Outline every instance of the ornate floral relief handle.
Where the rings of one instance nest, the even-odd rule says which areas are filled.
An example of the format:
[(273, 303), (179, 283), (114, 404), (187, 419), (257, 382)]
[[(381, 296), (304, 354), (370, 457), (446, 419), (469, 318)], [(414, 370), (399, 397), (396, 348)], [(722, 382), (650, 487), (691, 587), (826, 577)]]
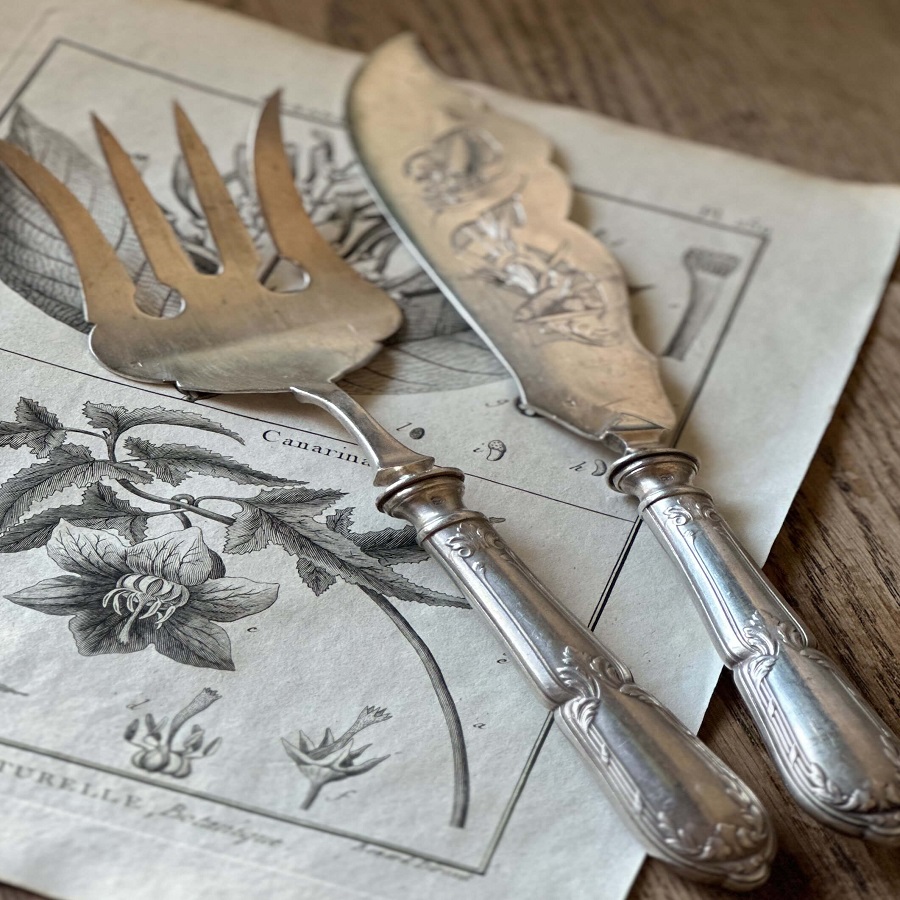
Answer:
[(692, 485), (698, 462), (688, 454), (673, 449), (641, 452), (614, 465), (609, 476), (614, 487), (641, 500), (641, 515), (691, 583), (699, 609), (723, 661), (734, 673), (735, 681), (791, 794), (813, 817), (840, 831), (885, 843), (900, 843), (900, 741), (854, 688), (833, 661), (815, 648), (814, 639), (746, 552), (716, 510), (709, 495)]
[(421, 545), (443, 566), (482, 615), (548, 707), (553, 708), (556, 723), (582, 755), (621, 814), (650, 853), (690, 877), (743, 891), (759, 885), (767, 879), (776, 844), (768, 815), (752, 792), (665, 708), (633, 682), (630, 672), (550, 594), (505, 544), (485, 516), (464, 508), (462, 472), (429, 466), (423, 473), (398, 479), (378, 501), (381, 509), (414, 525)]

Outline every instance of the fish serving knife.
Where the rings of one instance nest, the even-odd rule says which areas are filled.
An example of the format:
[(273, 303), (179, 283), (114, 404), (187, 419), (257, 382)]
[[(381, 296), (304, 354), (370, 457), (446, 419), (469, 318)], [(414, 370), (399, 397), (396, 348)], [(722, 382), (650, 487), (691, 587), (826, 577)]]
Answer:
[[(176, 107), (178, 140), (222, 261), (217, 273), (198, 272), (125, 151), (107, 129), (95, 119), (97, 135), (111, 173), (156, 278), (181, 294), (184, 309), (172, 318), (146, 316), (134, 303), (135, 287), (122, 262), (81, 203), (50, 172), (14, 145), (0, 141), (0, 159), (47, 209), (69, 246), (82, 280), (92, 353), (105, 367), (134, 380), (176, 384), (186, 391), (247, 393), (292, 392), (299, 401), (321, 405), (352, 433), (375, 465), (379, 508), (414, 525), (420, 545), (441, 564), (494, 631), (597, 777), (610, 799), (649, 852), (689, 876), (739, 890), (752, 888), (766, 880), (776, 845), (768, 815), (752, 792), (669, 711), (634, 683), (629, 672), (527, 569), (484, 516), (462, 505), (463, 473), (404, 447), (333, 382), (369, 360), (401, 322), (400, 310), (389, 296), (361, 279), (321, 236), (304, 211), (281, 138), (277, 94), (265, 105), (256, 131), (252, 166), (261, 213), (280, 258), (301, 266), (309, 281), (300, 293), (277, 293), (260, 282), (258, 251), (207, 151), (185, 114)], [(360, 576), (362, 590), (375, 589)]]
[(363, 64), (352, 85), (346, 109), (351, 136), (377, 202), (415, 256), (514, 377), (523, 406), (599, 443), (612, 460), (607, 479), (615, 490), (638, 498), (640, 515), (689, 581), (697, 606), (720, 656), (729, 668), (791, 795), (814, 817), (839, 831), (887, 843), (900, 843), (900, 742), (832, 661), (817, 649), (812, 635), (741, 546), (705, 491), (694, 485), (697, 458), (669, 445), (677, 418), (662, 385), (657, 358), (641, 345), (632, 328), (625, 277), (615, 257), (599, 240), (568, 219), (572, 190), (561, 170), (551, 163), (552, 143), (534, 128), (501, 114), (444, 77), (429, 63), (411, 35), (402, 35), (386, 43)]

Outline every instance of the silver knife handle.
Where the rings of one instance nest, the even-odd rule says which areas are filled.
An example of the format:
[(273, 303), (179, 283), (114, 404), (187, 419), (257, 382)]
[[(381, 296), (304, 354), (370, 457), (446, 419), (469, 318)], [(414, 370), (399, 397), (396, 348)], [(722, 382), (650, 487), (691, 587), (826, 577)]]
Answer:
[(690, 877), (742, 891), (762, 884), (768, 876), (776, 844), (768, 816), (755, 795), (669, 711), (634, 683), (629, 670), (566, 610), (513, 553), (484, 516), (463, 506), (463, 474), (455, 469), (433, 468), (394, 487), (379, 499), (379, 508), (414, 525), (421, 546), (440, 563), (484, 617), (545, 704), (554, 711), (554, 719), (600, 780), (601, 786), (650, 853)]
[(616, 489), (639, 498), (641, 515), (690, 582), (708, 630), (725, 664), (733, 670), (735, 681), (792, 796), (816, 819), (842, 832), (884, 843), (900, 844), (900, 741), (856, 690), (832, 660), (815, 648), (815, 639), (744, 550), (715, 507), (709, 495), (692, 484), (698, 466), (696, 458), (675, 449), (638, 452), (611, 467), (610, 480)]

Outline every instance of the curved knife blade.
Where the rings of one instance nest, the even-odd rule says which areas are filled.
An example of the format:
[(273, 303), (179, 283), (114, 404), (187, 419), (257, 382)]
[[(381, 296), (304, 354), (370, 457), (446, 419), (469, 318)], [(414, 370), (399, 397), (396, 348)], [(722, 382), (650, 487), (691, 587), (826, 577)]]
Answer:
[(348, 98), (348, 119), (351, 136), (377, 202), (416, 257), (466, 319), (511, 371), (527, 406), (585, 436), (600, 440), (621, 451), (625, 434), (627, 447), (660, 444), (676, 419), (661, 383), (657, 358), (643, 347), (633, 332), (626, 281), (618, 262), (600, 241), (568, 219), (572, 191), (563, 173), (550, 162), (552, 144), (535, 129), (499, 113), (453, 84), (430, 65), (412, 36), (403, 34), (380, 47), (357, 73)]

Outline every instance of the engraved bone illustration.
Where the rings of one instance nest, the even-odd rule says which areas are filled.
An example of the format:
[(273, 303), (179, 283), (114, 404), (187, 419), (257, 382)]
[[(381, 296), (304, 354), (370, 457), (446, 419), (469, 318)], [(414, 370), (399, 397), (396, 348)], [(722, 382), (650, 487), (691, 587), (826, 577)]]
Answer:
[(684, 360), (700, 333), (715, 306), (727, 278), (739, 265), (740, 259), (732, 254), (691, 246), (681, 258), (690, 278), (690, 290), (688, 302), (678, 326), (662, 355), (679, 361)]

